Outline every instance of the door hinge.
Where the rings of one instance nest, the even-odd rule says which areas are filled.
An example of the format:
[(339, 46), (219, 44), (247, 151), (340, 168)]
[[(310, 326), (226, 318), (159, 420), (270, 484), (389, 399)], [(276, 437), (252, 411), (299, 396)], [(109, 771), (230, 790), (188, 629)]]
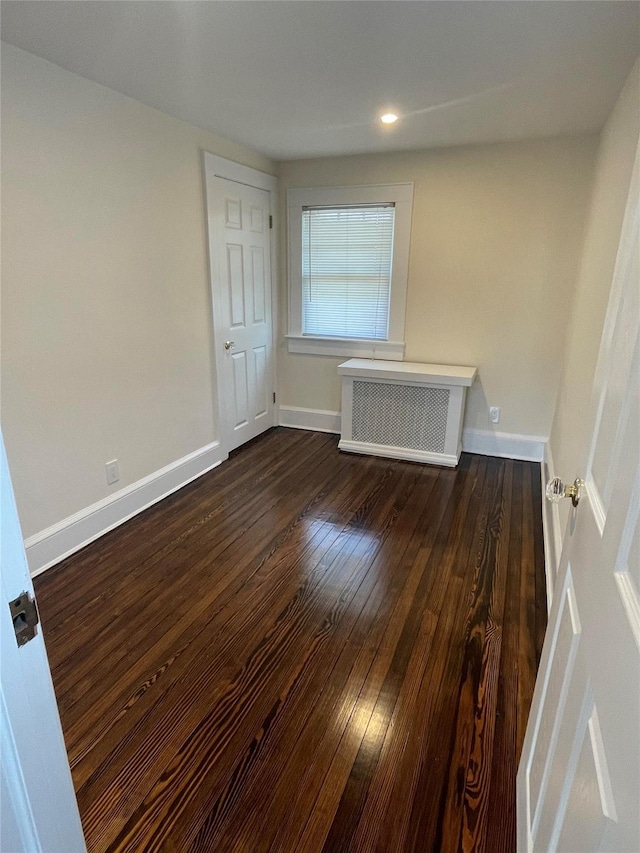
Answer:
[(276, 401), (276, 392), (273, 392), (273, 402), (275, 405)]
[(273, 216), (271, 215), (269, 215), (269, 228), (272, 229), (273, 227)]
[(10, 611), (18, 647), (22, 646), (35, 637), (37, 633), (37, 626), (39, 622), (39, 618), (35, 600), (30, 594), (25, 591), (20, 596), (9, 603)]

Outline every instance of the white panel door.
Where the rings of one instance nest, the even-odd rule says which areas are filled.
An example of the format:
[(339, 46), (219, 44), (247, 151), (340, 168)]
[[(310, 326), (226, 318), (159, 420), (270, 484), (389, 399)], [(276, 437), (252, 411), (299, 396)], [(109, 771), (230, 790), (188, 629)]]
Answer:
[(590, 451), (584, 461), (584, 481), (578, 506), (572, 510), (564, 540), (562, 557), (518, 775), (518, 850), (570, 853), (598, 851), (638, 853), (640, 846), (640, 360), (639, 166), (637, 157), (601, 344), (592, 397)]
[(219, 312), (218, 336), (216, 358), (223, 360), (223, 410), (220, 414), (225, 426), (225, 448), (229, 452), (273, 425), (273, 402), (274, 382), (272, 361), (271, 270), (269, 215), (270, 203), (269, 192), (216, 176), (213, 183), (213, 197), (210, 201), (210, 227), (213, 231), (212, 246), (217, 247), (217, 257), (211, 267), (219, 278), (218, 287), (214, 288), (214, 313)]
[(4, 853), (82, 853), (86, 850), (42, 634), (39, 628), (35, 637), (18, 647), (9, 602), (33, 593), (2, 440), (0, 435), (1, 532), (0, 537), (0, 564), (2, 595), (0, 606), (1, 660), (0, 681), (0, 850)]

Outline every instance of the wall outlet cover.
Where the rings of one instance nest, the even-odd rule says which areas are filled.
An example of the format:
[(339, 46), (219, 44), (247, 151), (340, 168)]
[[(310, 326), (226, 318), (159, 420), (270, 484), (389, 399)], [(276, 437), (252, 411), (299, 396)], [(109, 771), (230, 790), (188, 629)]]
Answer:
[(106, 463), (105, 467), (106, 471), (107, 484), (111, 485), (115, 483), (119, 480), (119, 475), (118, 460), (116, 459)]

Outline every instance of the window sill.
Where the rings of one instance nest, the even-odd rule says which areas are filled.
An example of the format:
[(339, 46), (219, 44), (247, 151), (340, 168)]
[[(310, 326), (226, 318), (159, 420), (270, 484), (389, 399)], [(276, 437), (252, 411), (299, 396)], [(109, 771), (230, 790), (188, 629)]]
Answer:
[(403, 361), (405, 346), (405, 342), (398, 342), (345, 338), (337, 338), (285, 335), (289, 353), (297, 353), (336, 356), (348, 356), (393, 361)]

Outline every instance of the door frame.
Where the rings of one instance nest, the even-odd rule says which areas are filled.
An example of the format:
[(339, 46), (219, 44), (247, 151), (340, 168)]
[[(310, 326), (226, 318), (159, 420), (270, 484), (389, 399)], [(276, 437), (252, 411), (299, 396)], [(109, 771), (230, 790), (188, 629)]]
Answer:
[(210, 307), (212, 322), (212, 344), (216, 383), (214, 396), (216, 429), (219, 437), (222, 461), (229, 457), (230, 431), (224, 403), (225, 378), (223, 361), (220, 356), (225, 338), (225, 331), (221, 322), (220, 312), (215, 309), (222, 299), (220, 270), (216, 239), (209, 224), (213, 201), (216, 197), (215, 179), (220, 178), (269, 192), (269, 212), (272, 224), (270, 231), (271, 316), (271, 368), (276, 396), (276, 401), (273, 407), (273, 427), (279, 423), (279, 403), (276, 350), (279, 310), (278, 283), (278, 220), (277, 213), (278, 191), (278, 179), (272, 175), (221, 157), (202, 149), (202, 162), (204, 181), (210, 293), (211, 297)]

